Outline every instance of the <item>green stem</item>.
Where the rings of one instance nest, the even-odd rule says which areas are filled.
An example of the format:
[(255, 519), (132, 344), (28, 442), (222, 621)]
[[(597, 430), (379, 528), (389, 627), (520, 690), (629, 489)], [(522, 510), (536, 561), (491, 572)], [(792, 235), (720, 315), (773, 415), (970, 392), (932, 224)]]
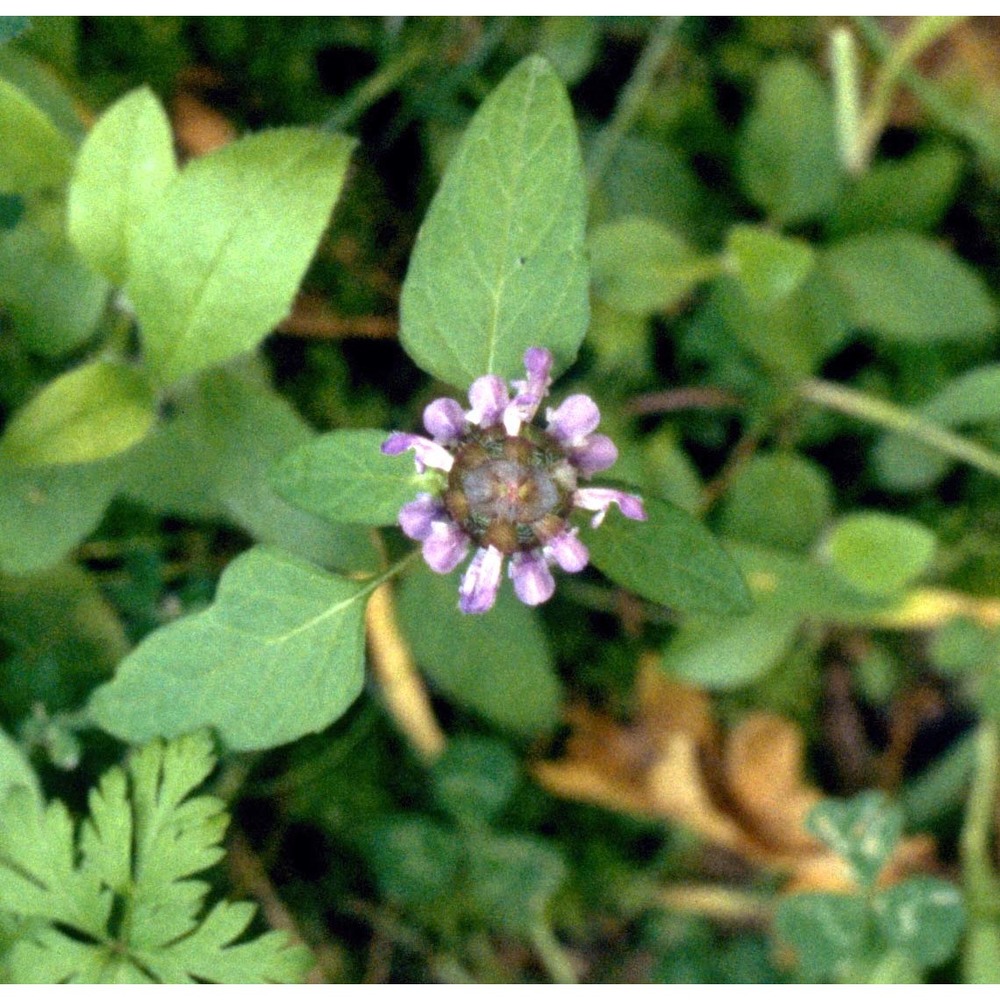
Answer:
[(951, 432), (911, 411), (851, 388), (817, 379), (801, 382), (797, 390), (800, 397), (817, 405), (854, 417), (914, 439), (929, 447), (973, 466), (994, 476), (1000, 477), (1000, 454)]
[(847, 28), (837, 28), (832, 32), (830, 40), (830, 55), (833, 84), (838, 143), (841, 159), (846, 170), (852, 174), (860, 174), (863, 169), (861, 122), (861, 101), (856, 43), (853, 35)]
[(360, 582), (366, 584), (358, 596), (363, 597), (371, 593), (381, 585), (398, 574), (421, 554), (421, 547), (415, 547), (399, 560), (377, 575), (370, 578), (363, 578)]
[(589, 183), (592, 191), (599, 184), (621, 140), (635, 120), (652, 87), (657, 72), (671, 44), (682, 18), (678, 17), (662, 17), (657, 21), (629, 80), (622, 90), (610, 120), (596, 138), (590, 150), (589, 163)]
[[(1000, 162), (1000, 135), (987, 116), (978, 106), (966, 107), (959, 104), (937, 85), (921, 76), (911, 65), (900, 68), (899, 80), (906, 85), (936, 123), (947, 131), (964, 139), (974, 147), (980, 155), (996, 164)], [(872, 17), (859, 17), (854, 19), (857, 30), (871, 50), (880, 58), (886, 59), (891, 49), (891, 41)]]
[(976, 734), (976, 765), (967, 805), (959, 847), (967, 904), (973, 916), (996, 916), (1000, 910), (1000, 884), (995, 871), (992, 858), (992, 841), (998, 788), (1000, 784), (1000, 728), (996, 722), (982, 721)]
[(350, 126), (370, 107), (395, 89), (406, 76), (410, 72), (424, 60), (428, 53), (424, 45), (416, 45), (406, 50), (402, 54), (386, 63), (378, 70), (359, 84), (347, 94), (337, 108), (326, 118), (321, 127), (328, 131), (340, 131)]
[(544, 919), (540, 919), (532, 928), (531, 937), (536, 953), (554, 983), (569, 985), (578, 985), (578, 978), (566, 953), (555, 937), (550, 926)]
[(919, 17), (899, 42), (888, 50), (873, 82), (871, 97), (862, 124), (860, 155), (860, 169), (867, 165), (876, 144), (889, 119), (896, 88), (903, 75), (912, 65), (922, 52), (950, 30), (960, 18), (951, 16)]

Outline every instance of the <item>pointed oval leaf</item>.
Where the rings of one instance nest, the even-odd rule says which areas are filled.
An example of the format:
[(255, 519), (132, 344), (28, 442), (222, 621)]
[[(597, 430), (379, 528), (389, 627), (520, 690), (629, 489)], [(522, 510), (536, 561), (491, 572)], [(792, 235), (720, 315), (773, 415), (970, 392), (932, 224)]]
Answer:
[(120, 482), (121, 471), (114, 461), (25, 469), (0, 461), (0, 548), (0, 571), (20, 574), (48, 568), (60, 560), (98, 525)]
[(209, 608), (155, 631), (123, 660), (114, 679), (94, 692), (89, 711), (98, 725), (119, 738), (137, 743), (155, 736), (172, 736), (206, 725), (214, 726), (228, 745), (241, 750), (271, 747), (323, 728), (340, 716), (360, 693), (363, 677), (365, 587), (274, 550), (254, 548), (234, 560), (221, 577), (215, 601)]
[(603, 525), (585, 537), (593, 563), (615, 582), (649, 600), (686, 611), (725, 614), (745, 614), (752, 608), (751, 598), (738, 567), (707, 529), (692, 515), (662, 500), (646, 499), (648, 520), (644, 522), (629, 521), (613, 510)]
[(40, 213), (34, 212), (32, 221), (25, 220), (13, 229), (0, 233), (0, 301), (5, 313), (5, 334), (8, 328), (28, 351), (48, 357), (60, 357), (81, 348), (93, 335), (106, 305), (108, 287), (106, 281), (90, 269), (66, 240), (59, 229), (61, 222), (50, 216), (34, 221)]
[(738, 169), (740, 182), (747, 195), (779, 224), (799, 223), (819, 215), (832, 206), (838, 195), (842, 179), (836, 145), (834, 114), (828, 91), (822, 79), (808, 64), (794, 57), (788, 57), (770, 64), (762, 74), (755, 104), (747, 120), (740, 140)]
[(748, 615), (720, 622), (717, 618), (687, 622), (672, 638), (663, 652), (663, 667), (671, 675), (708, 690), (729, 690), (750, 684), (766, 674), (788, 652), (802, 619), (792, 610), (763, 604)]
[(843, 291), (852, 323), (892, 341), (918, 344), (938, 341), (979, 340), (997, 328), (1000, 312), (978, 273), (953, 252), (914, 232), (883, 231), (851, 237), (829, 247), (822, 256), (823, 266)]
[(501, 587), (495, 607), (486, 615), (463, 615), (458, 609), (458, 580), (454, 574), (440, 576), (423, 567), (405, 579), (399, 593), (399, 618), (419, 666), (448, 697), (505, 730), (518, 735), (531, 736), (550, 731), (558, 724), (562, 699), (561, 688), (546, 635), (535, 613), (516, 599), (509, 587)]
[(401, 507), (413, 499), (418, 491), (429, 488), (435, 473), (416, 473), (412, 455), (386, 456), (379, 450), (386, 437), (385, 432), (370, 430), (341, 430), (325, 434), (292, 452), (273, 470), (271, 482), (279, 496), (303, 510), (334, 522), (370, 525), (395, 525)]
[(799, 288), (814, 266), (814, 251), (806, 241), (786, 236), (764, 227), (738, 223), (729, 231), (726, 244), (726, 258), (729, 269), (750, 301), (761, 307), (773, 306)]
[(844, 580), (861, 593), (877, 596), (897, 593), (928, 569), (934, 557), (937, 545), (935, 535), (929, 528), (914, 520), (877, 511), (856, 511), (841, 518), (833, 528), (823, 548), (833, 568)]
[(464, 388), (477, 376), (492, 372), (509, 379), (521, 375), (523, 351), (535, 345), (548, 347), (555, 356), (557, 372), (574, 360), (588, 320), (588, 272), (584, 251), (586, 196), (583, 168), (571, 106), (562, 83), (545, 59), (534, 55), (518, 64), (483, 104), (469, 126), (425, 218), (413, 252), (401, 299), (401, 343), (417, 364), (445, 382)]
[(5, 80), (0, 80), (0, 192), (27, 195), (50, 188), (58, 188), (68, 179), (72, 166), (73, 146), (70, 140), (58, 130), (46, 113), (19, 89)]
[(653, 219), (627, 216), (597, 227), (589, 238), (594, 292), (597, 297), (614, 309), (631, 314), (647, 315), (672, 309), (688, 298), (701, 283), (717, 275), (720, 269), (719, 262), (696, 251), (674, 230)]
[(288, 311), (342, 186), (354, 140), (305, 128), (285, 128), (252, 135), (190, 163), (169, 186), (140, 225), (134, 241), (127, 291), (140, 320), (140, 333), (151, 369), (162, 383), (169, 383), (255, 347)]
[(82, 366), (55, 379), (13, 416), (0, 443), (0, 457), (20, 466), (31, 467), (89, 462), (119, 454), (142, 440), (155, 422), (155, 396), (143, 372), (118, 362), (98, 361)]
[(142, 87), (120, 99), (102, 115), (81, 147), (68, 193), (67, 218), (69, 235), (80, 254), (92, 267), (115, 284), (123, 285), (127, 273), (131, 246), (140, 224), (177, 171), (170, 125), (161, 103), (147, 87)]

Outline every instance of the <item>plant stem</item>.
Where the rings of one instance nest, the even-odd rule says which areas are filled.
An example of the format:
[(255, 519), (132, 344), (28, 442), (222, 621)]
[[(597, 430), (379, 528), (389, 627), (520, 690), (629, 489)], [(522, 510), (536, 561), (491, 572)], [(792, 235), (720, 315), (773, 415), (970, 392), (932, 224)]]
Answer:
[(817, 405), (854, 417), (914, 439), (927, 446), (973, 466), (994, 476), (1000, 477), (1000, 454), (951, 432), (911, 411), (854, 389), (817, 379), (801, 382), (797, 390), (800, 397)]
[(422, 62), (428, 54), (425, 46), (415, 45), (384, 65), (377, 71), (365, 79), (348, 93), (333, 112), (326, 118), (321, 127), (328, 131), (340, 131), (350, 126), (371, 106), (376, 103), (397, 87), (407, 74)]
[(883, 61), (875, 77), (868, 106), (864, 115), (856, 151), (855, 172), (861, 172), (866, 166), (883, 130), (888, 122), (897, 85), (921, 53), (951, 29), (960, 18), (951, 16), (917, 18), (903, 37), (896, 43), (882, 52)]
[(666, 909), (682, 913), (704, 916), (714, 921), (751, 925), (765, 924), (773, 918), (774, 902), (763, 895), (721, 885), (696, 884), (692, 885), (675, 885), (659, 890), (655, 902)]
[(406, 555), (376, 576), (364, 578), (358, 581), (366, 585), (358, 596), (365, 596), (398, 574), (420, 555), (421, 551), (419, 546), (414, 548)]
[(992, 839), (998, 788), (1000, 784), (1000, 728), (996, 722), (982, 721), (976, 733), (976, 763), (960, 840), (960, 854), (967, 904), (973, 917), (996, 916), (1000, 910), (1000, 886), (992, 860)]
[(578, 985), (577, 975), (565, 951), (555, 937), (550, 926), (544, 919), (540, 919), (532, 928), (531, 937), (537, 955), (554, 983), (569, 985)]
[(856, 43), (853, 34), (846, 28), (836, 28), (830, 36), (830, 56), (833, 84), (838, 143), (841, 159), (846, 170), (854, 176), (863, 171), (861, 124), (861, 102)]
[(653, 28), (642, 53), (628, 82), (622, 90), (610, 120), (596, 138), (590, 150), (589, 163), (589, 183), (592, 191), (599, 184), (619, 143), (636, 118), (651, 88), (658, 70), (672, 42), (682, 17), (661, 17)]
[[(904, 83), (934, 120), (944, 129), (968, 141), (980, 155), (996, 164), (1000, 162), (1000, 135), (980, 107), (966, 107), (959, 104), (938, 86), (920, 75), (911, 65), (900, 68), (898, 79)], [(881, 58), (887, 58), (891, 48), (891, 41), (872, 17), (856, 17), (854, 21), (860, 35), (875, 54)]]

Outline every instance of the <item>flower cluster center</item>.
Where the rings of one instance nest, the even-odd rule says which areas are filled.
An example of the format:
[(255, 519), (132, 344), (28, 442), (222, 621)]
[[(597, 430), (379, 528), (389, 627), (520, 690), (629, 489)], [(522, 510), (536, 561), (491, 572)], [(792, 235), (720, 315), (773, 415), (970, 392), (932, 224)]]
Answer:
[(456, 454), (444, 500), (449, 513), (477, 543), (491, 545), (506, 554), (529, 550), (548, 540), (564, 528), (576, 482), (576, 472), (555, 440), (536, 429), (526, 427), (518, 437), (507, 436), (501, 428), (480, 433), (463, 443)]

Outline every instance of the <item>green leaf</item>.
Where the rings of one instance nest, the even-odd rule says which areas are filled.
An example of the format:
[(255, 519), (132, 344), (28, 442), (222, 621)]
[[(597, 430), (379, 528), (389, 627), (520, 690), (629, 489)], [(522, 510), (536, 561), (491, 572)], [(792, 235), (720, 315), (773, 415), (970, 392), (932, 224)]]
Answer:
[(919, 408), (920, 415), (950, 428), (996, 422), (1000, 422), (1000, 364), (987, 364), (969, 370), (951, 380), (937, 393)]
[(255, 912), (252, 905), (220, 903), (199, 921), (208, 884), (188, 877), (213, 866), (224, 854), (219, 845), (228, 821), (218, 798), (189, 796), (214, 765), (209, 738), (198, 732), (170, 744), (152, 743), (130, 758), (127, 771), (111, 768), (90, 795), (90, 815), (79, 832), (79, 862), (72, 822), (61, 802), (44, 809), (20, 788), (8, 797), (0, 837), (0, 908), (29, 919), (11, 947), (10, 966), (16, 982), (90, 982), (232, 983), (293, 981), (302, 978), (312, 959), (304, 949), (290, 947), (284, 935), (273, 931), (251, 941), (236, 944)]
[(50, 218), (42, 225), (25, 221), (9, 232), (0, 232), (0, 303), (9, 315), (11, 331), (28, 351), (48, 357), (60, 357), (79, 348), (91, 338), (105, 307), (108, 289), (106, 282), (87, 267), (57, 229), (57, 220)]
[(899, 231), (858, 235), (832, 245), (823, 252), (823, 267), (843, 291), (852, 324), (894, 341), (909, 343), (979, 339), (996, 329), (998, 318), (997, 307), (981, 278), (968, 264), (951, 251), (918, 234)]
[(279, 496), (298, 507), (329, 521), (370, 525), (395, 525), (401, 506), (413, 499), (419, 490), (431, 490), (437, 478), (433, 472), (420, 474), (415, 471), (412, 455), (387, 456), (381, 453), (380, 447), (387, 437), (385, 432), (370, 430), (338, 430), (323, 435), (293, 451), (272, 471), (271, 482)]
[[(45, 63), (27, 52), (28, 45), (22, 47), (10, 46), (0, 47), (0, 76), (12, 84), (47, 116), (60, 132), (69, 138), (75, 148), (84, 139), (86, 130), (79, 114), (79, 101), (67, 86), (66, 77), (76, 72), (75, 58), (71, 57), (65, 61), (65, 77), (52, 67), (58, 57), (43, 56)], [(36, 23), (30, 40), (33, 46), (40, 40), (39, 23), (51, 26), (61, 18), (52, 17)], [(77, 18), (68, 17), (64, 20), (75, 22)]]
[(30, 17), (22, 16), (0, 16), (0, 45), (4, 44), (9, 41), (17, 37), (29, 28), (31, 21)]
[(995, 919), (972, 919), (963, 945), (962, 964), (962, 982), (969, 984), (995, 985), (1000, 977), (1000, 925)]
[(598, 226), (587, 241), (591, 257), (592, 281), (595, 295), (612, 308), (628, 314), (647, 315), (670, 310), (680, 304), (702, 283), (718, 274), (721, 265), (715, 258), (705, 256), (690, 248), (684, 239), (662, 224), (651, 219), (628, 217)]
[(283, 501), (268, 482), (271, 468), (279, 460), (316, 437), (313, 431), (286, 400), (275, 393), (262, 373), (229, 369), (205, 373), (172, 395), (172, 415), (128, 455), (124, 468), (126, 494), (161, 514), (234, 522), (261, 543), (273, 544), (329, 569), (374, 571), (378, 561), (369, 533), (355, 526), (332, 525)]
[(56, 563), (96, 528), (118, 487), (121, 470), (112, 462), (106, 461), (74, 466), (51, 466), (41, 469), (21, 469), (6, 463), (0, 464), (0, 542), (0, 571), (21, 574), (44, 569)]
[(48, 189), (58, 188), (69, 178), (74, 151), (71, 141), (57, 129), (50, 118), (20, 90), (6, 80), (0, 79), (0, 191), (10, 194), (30, 195)]
[(488, 615), (463, 615), (458, 609), (458, 582), (455, 574), (442, 576), (422, 567), (404, 580), (399, 593), (399, 618), (418, 664), (440, 690), (456, 702), (478, 713), (502, 729), (518, 735), (531, 736), (552, 730), (559, 722), (562, 694), (545, 633), (535, 613), (517, 600), (508, 586), (502, 586), (495, 606)]
[(26, 757), (17, 743), (0, 728), (0, 803), (14, 787), (26, 788), (40, 804), (41, 794), (37, 777)]
[(11, 418), (0, 441), (0, 459), (19, 466), (33, 467), (91, 462), (118, 454), (134, 446), (149, 432), (156, 418), (154, 393), (142, 371), (118, 362), (96, 361), (81, 366), (53, 380)]
[(542, 18), (538, 38), (539, 51), (551, 64), (560, 77), (569, 85), (575, 84), (584, 76), (598, 54), (600, 43), (600, 30), (595, 18), (574, 16), (548, 16)]
[(927, 654), (936, 671), (950, 678), (1000, 668), (1000, 637), (985, 625), (963, 618), (956, 618), (942, 624), (930, 637)]
[(453, 830), (422, 816), (397, 816), (379, 823), (373, 832), (367, 851), (381, 893), (389, 899), (410, 905), (431, 903), (454, 891), (462, 854), (463, 845)]
[[(915, 409), (918, 414), (947, 428), (967, 426), (1000, 425), (1000, 364), (987, 364), (970, 370), (949, 381), (940, 391)], [(873, 462), (881, 481), (892, 488), (902, 490), (920, 489), (931, 485), (945, 474), (953, 462), (940, 452), (920, 445), (901, 435), (889, 434), (880, 439), (873, 454)]]
[(450, 740), (445, 751), (434, 763), (432, 771), (433, 790), (436, 803), (454, 818), (472, 823), (490, 823), (508, 802), (516, 786), (518, 778), (518, 763), (509, 747), (498, 740), (470, 735), (457, 735)]
[(776, 913), (775, 930), (782, 941), (794, 950), (800, 970), (811, 980), (847, 979), (851, 969), (869, 957), (873, 944), (873, 931), (866, 901), (860, 897), (828, 893), (798, 893), (781, 900)]
[[(0, 687), (4, 692), (4, 711), (15, 717), (30, 715), (37, 705), (44, 705), (49, 715), (76, 710), (95, 685), (107, 679), (129, 646), (122, 623), (92, 575), (78, 565), (67, 563), (35, 574), (16, 576), (0, 575), (0, 641), (6, 654), (0, 661)], [(32, 720), (28, 724), (38, 724), (50, 753), (57, 748), (50, 741), (59, 739), (56, 719)]]
[(728, 690), (752, 683), (768, 672), (789, 650), (801, 623), (801, 616), (792, 609), (763, 605), (744, 617), (720, 621), (716, 619), (688, 622), (677, 632), (664, 649), (662, 665), (669, 674), (709, 690)]
[(819, 564), (806, 557), (780, 550), (733, 542), (728, 548), (747, 581), (757, 606), (768, 604), (795, 612), (803, 619), (840, 622), (846, 624), (870, 623), (892, 605), (886, 599), (861, 593), (849, 586), (831, 567)]
[(512, 70), (478, 110), (451, 161), (424, 220), (410, 263), (401, 298), (401, 343), (419, 367), (460, 389), (485, 372), (510, 379), (521, 375), (523, 352), (530, 346), (546, 346), (554, 354), (556, 374), (572, 362), (585, 333), (588, 317), (588, 272), (584, 249), (586, 198), (583, 168), (572, 110), (562, 82), (543, 58), (531, 55)]
[(599, 529), (588, 534), (586, 540), (593, 563), (616, 583), (652, 601), (686, 611), (722, 614), (744, 614), (751, 609), (751, 598), (738, 568), (707, 529), (693, 516), (661, 500), (646, 499), (647, 522), (630, 521), (613, 510)]
[(33, 792), (21, 786), (10, 791), (3, 805), (4, 823), (0, 829), (0, 909), (22, 917), (37, 917), (67, 925), (98, 940), (103, 938), (111, 910), (112, 897), (102, 890), (99, 874), (76, 866), (72, 821), (61, 801), (43, 807)]
[(876, 512), (859, 511), (840, 518), (823, 547), (834, 569), (848, 583), (864, 594), (887, 595), (901, 590), (928, 569), (935, 555), (936, 539), (932, 531), (919, 523), (902, 517)]
[(713, 301), (729, 331), (738, 342), (770, 371), (797, 380), (813, 374), (827, 357), (842, 343), (848, 333), (843, 304), (837, 289), (824, 274), (813, 270), (794, 291), (772, 304), (762, 305), (750, 299), (736, 280), (728, 275), (715, 284)]
[(859, 885), (866, 889), (874, 886), (882, 870), (895, 850), (903, 829), (903, 813), (898, 805), (890, 804), (882, 792), (861, 792), (849, 800), (823, 800), (811, 809), (805, 824), (807, 831), (815, 836), (849, 864)]
[(138, 229), (177, 172), (170, 125), (160, 102), (148, 88), (143, 87), (123, 97), (102, 115), (81, 147), (68, 193), (68, 232), (81, 256), (96, 270), (116, 285), (124, 284), (129, 265), (130, 252)]
[(752, 543), (801, 551), (808, 549), (832, 515), (832, 490), (828, 474), (823, 467), (798, 453), (758, 454), (740, 471), (726, 495), (721, 512), (721, 530), (724, 535)]
[(965, 926), (965, 911), (962, 894), (954, 885), (942, 879), (924, 875), (915, 875), (878, 893), (872, 903), (879, 928), (890, 947), (903, 953), (924, 968), (934, 968), (949, 960), (957, 949)]
[(501, 931), (525, 933), (533, 929), (544, 916), (544, 910), (566, 877), (566, 866), (560, 854), (542, 839), (533, 837), (484, 835), (471, 840), (468, 867), (469, 893), (481, 919), (489, 926)]
[(140, 334), (150, 367), (161, 382), (169, 383), (254, 348), (287, 312), (328, 221), (344, 179), (353, 140), (305, 128), (285, 128), (250, 136), (189, 163), (181, 174), (172, 181), (141, 221), (132, 244), (127, 292), (140, 320)]
[(274, 746), (324, 728), (342, 715), (361, 691), (364, 665), (364, 604), (369, 588), (334, 576), (280, 552), (255, 547), (234, 560), (222, 575), (214, 603), (208, 608), (155, 631), (122, 661), (114, 680), (96, 690), (88, 707), (93, 720), (108, 732), (124, 740), (138, 743), (155, 735), (172, 736), (203, 725), (213, 725), (229, 747), (244, 750)]
[(824, 83), (812, 68), (796, 58), (787, 57), (767, 65), (761, 76), (755, 104), (747, 120), (740, 140), (738, 167), (740, 182), (747, 195), (779, 225), (803, 223), (827, 211), (838, 197), (841, 181), (831, 101)]
[(732, 227), (728, 233), (725, 251), (726, 267), (739, 283), (749, 301), (759, 307), (773, 306), (799, 288), (814, 266), (814, 253), (812, 247), (804, 241), (785, 236), (763, 227), (739, 224)]
[(904, 159), (877, 163), (861, 175), (840, 201), (835, 212), (827, 223), (827, 230), (834, 238), (886, 229), (932, 230), (936, 228), (954, 197), (963, 170), (963, 156), (953, 147), (940, 142), (918, 150)]
[(714, 242), (714, 231), (717, 221), (716, 202), (700, 182), (682, 153), (650, 138), (631, 134), (623, 137), (611, 157), (600, 184), (593, 196), (592, 217), (602, 221), (627, 216), (642, 216), (657, 220), (676, 232), (706, 237), (706, 242)]

